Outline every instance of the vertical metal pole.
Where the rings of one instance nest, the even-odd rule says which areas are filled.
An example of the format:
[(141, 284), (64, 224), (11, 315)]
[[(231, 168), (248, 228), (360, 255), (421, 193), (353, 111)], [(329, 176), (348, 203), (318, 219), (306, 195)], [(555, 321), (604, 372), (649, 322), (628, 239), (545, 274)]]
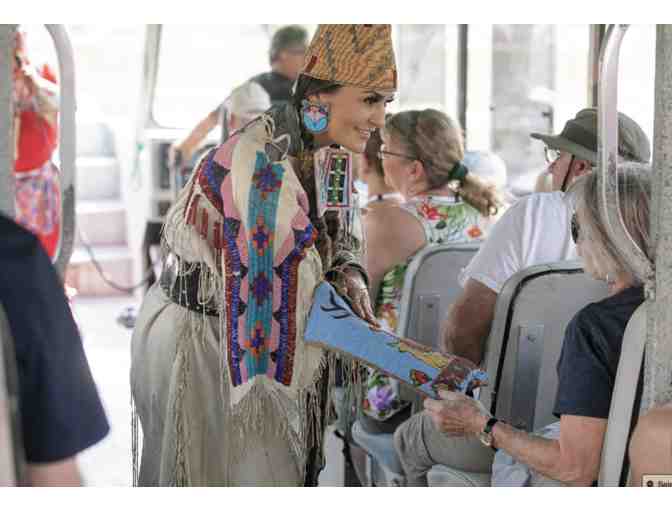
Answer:
[(654, 250), (656, 291), (654, 300), (650, 302), (647, 327), (647, 343), (645, 361), (644, 388), (642, 399), (642, 411), (672, 400), (672, 311), (672, 226), (672, 25), (658, 25), (656, 43), (655, 104), (652, 198), (651, 207), (651, 231)]
[(60, 163), (61, 211), (59, 244), (52, 260), (63, 279), (73, 250), (76, 224), (75, 209), (76, 157), (76, 121), (75, 74), (73, 49), (66, 31), (63, 25), (45, 25), (54, 43), (58, 60), (60, 79), (59, 108), (59, 145)]
[(598, 100), (598, 144), (599, 160), (598, 175), (600, 208), (602, 220), (606, 224), (608, 234), (622, 255), (633, 267), (638, 278), (645, 284), (648, 296), (652, 295), (654, 288), (654, 273), (653, 266), (644, 253), (633, 240), (624, 223), (621, 213), (618, 186), (618, 113), (617, 109), (618, 87), (618, 67), (620, 46), (629, 25), (617, 24), (609, 27), (600, 60), (600, 76)]
[(601, 53), (606, 32), (606, 25), (590, 25), (590, 31), (588, 73), (587, 106), (592, 107), (597, 107), (598, 103), (599, 63)]
[[(17, 25), (0, 24), (0, 212), (12, 218), (14, 217), (14, 201), (15, 197), (14, 186), (14, 120), (12, 95), (13, 87), (12, 63), (15, 35)], [(11, 340), (4, 314), (0, 309), (0, 486), (11, 486), (16, 484), (17, 478), (15, 467), (15, 456), (13, 436), (13, 425), (11, 403), (8, 387), (8, 376), (6, 369), (12, 361), (5, 347)]]
[(466, 137), (469, 133), (466, 133), (467, 121), (467, 105), (468, 83), (468, 24), (460, 24), (458, 28), (458, 61), (457, 65), (458, 83), (458, 92), (457, 105), (458, 119), (465, 133), (465, 147), (466, 145)]
[(0, 211), (13, 219), (14, 211), (15, 188), (13, 171), (14, 167), (14, 144), (14, 111), (12, 97), (13, 86), (12, 71), (12, 64), (15, 34), (17, 25), (0, 24)]

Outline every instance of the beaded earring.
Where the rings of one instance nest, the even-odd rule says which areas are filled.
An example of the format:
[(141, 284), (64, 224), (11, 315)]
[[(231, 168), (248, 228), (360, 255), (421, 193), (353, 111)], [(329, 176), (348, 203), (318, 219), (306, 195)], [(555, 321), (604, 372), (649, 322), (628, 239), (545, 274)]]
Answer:
[(327, 129), (329, 121), (329, 105), (318, 103), (309, 102), (305, 98), (302, 102), (301, 113), (301, 118), (306, 129), (312, 134), (319, 134), (325, 132)]

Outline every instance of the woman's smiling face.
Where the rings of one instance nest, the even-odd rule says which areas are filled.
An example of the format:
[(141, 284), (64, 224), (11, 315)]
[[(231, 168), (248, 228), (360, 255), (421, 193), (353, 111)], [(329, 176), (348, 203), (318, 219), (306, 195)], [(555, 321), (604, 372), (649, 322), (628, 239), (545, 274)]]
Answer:
[(329, 124), (326, 133), (316, 136), (317, 141), (323, 137), (328, 144), (338, 144), (356, 153), (363, 153), (373, 130), (384, 127), (386, 105), (394, 99), (392, 91), (370, 90), (346, 85), (331, 93), (320, 93), (309, 96), (311, 101), (328, 104), (330, 108)]

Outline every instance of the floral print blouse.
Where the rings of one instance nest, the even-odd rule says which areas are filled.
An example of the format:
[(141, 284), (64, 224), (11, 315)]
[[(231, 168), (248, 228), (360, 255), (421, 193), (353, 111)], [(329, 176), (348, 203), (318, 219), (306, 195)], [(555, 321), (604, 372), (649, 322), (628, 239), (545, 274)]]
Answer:
[[(458, 198), (442, 196), (425, 196), (414, 198), (399, 206), (418, 219), (423, 227), (427, 245), (436, 245), (446, 243), (459, 243), (479, 240), (484, 237), (481, 217), (478, 211)], [(382, 327), (392, 332), (396, 331), (399, 315), (403, 287), (406, 271), (413, 257), (411, 257), (404, 262), (390, 269), (384, 276), (379, 289), (375, 305), (375, 314)], [(372, 369), (369, 374), (362, 411), (372, 418), (383, 421), (395, 414), (403, 407), (399, 397), (398, 383)]]

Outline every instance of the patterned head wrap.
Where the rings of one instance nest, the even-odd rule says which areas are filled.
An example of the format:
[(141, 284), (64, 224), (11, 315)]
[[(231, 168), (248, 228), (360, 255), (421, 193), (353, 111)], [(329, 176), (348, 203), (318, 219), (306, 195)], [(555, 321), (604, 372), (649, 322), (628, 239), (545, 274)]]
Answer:
[(386, 24), (370, 25), (338, 24), (324, 24), (319, 26), (306, 53), (305, 63), (301, 73), (314, 78), (357, 87), (371, 89), (397, 90), (397, 71), (391, 36), (391, 25)]

